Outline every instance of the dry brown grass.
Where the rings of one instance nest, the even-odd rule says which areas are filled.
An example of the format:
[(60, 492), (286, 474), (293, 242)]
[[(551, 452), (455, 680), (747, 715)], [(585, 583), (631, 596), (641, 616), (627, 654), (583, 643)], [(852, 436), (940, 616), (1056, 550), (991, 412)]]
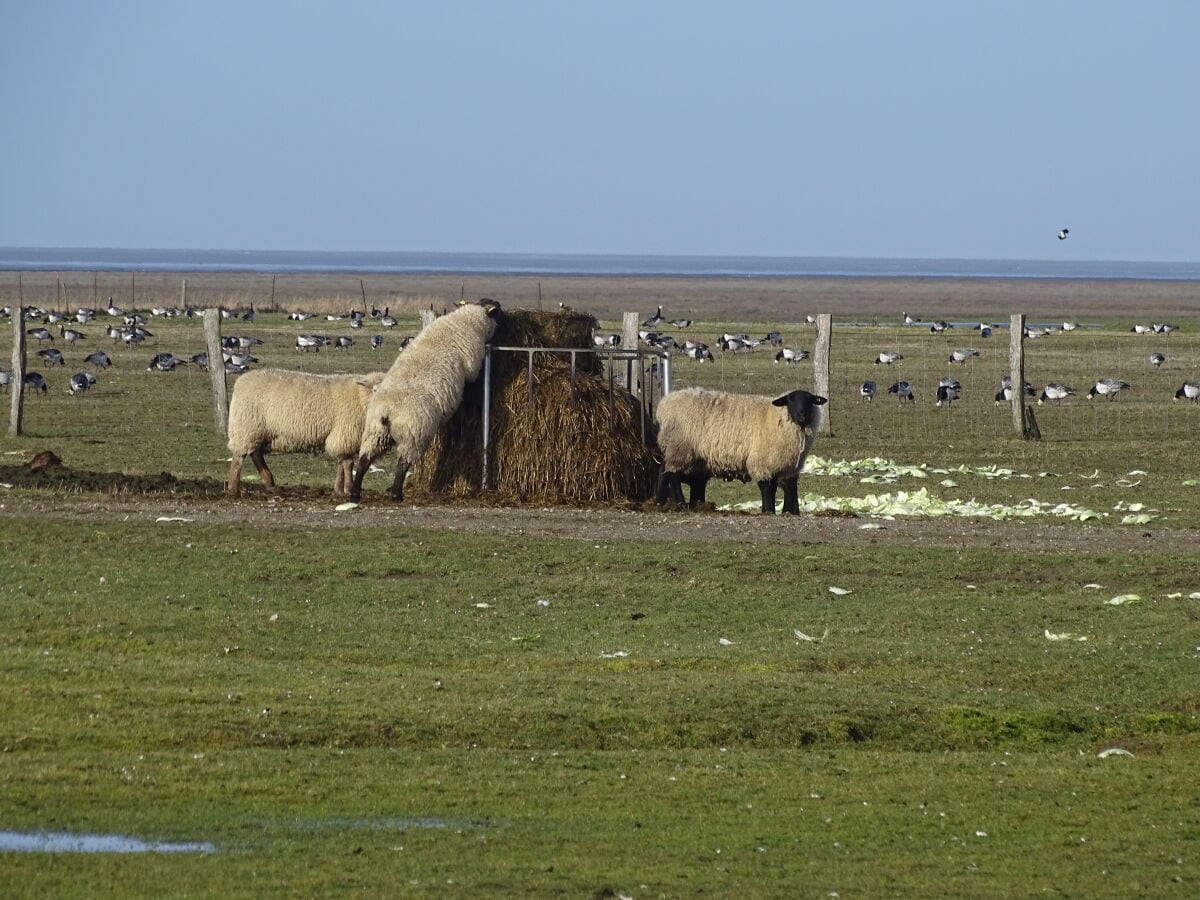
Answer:
[[(652, 494), (656, 472), (652, 431), (644, 443), (641, 405), (626, 391), (612, 388), (594, 354), (578, 354), (573, 374), (567, 354), (533, 354), (531, 388), (527, 353), (494, 351), (489, 459), (489, 490), (497, 499), (554, 504), (645, 500)], [(482, 489), (483, 454), (482, 437), (483, 400), (481, 383), (469, 385), (463, 404), (441, 432), (413, 474), (413, 489), (453, 497), (478, 496)], [(594, 318), (578, 313), (519, 310), (509, 310), (492, 343), (497, 347), (553, 347), (590, 349)]]

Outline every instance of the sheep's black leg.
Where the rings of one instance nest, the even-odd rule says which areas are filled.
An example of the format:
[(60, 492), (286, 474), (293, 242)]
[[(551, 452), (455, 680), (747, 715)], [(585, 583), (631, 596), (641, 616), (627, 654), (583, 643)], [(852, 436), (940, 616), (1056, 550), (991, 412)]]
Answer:
[(782, 484), (783, 492), (783, 501), (782, 514), (799, 515), (798, 492), (798, 483), (796, 478), (788, 478), (783, 480)]
[(764, 514), (775, 514), (775, 505), (777, 485), (777, 480), (773, 478), (765, 480), (758, 481), (758, 485), (760, 489), (762, 505), (761, 509)]
[(398, 459), (397, 465), (393, 482), (390, 491), (390, 495), (393, 501), (398, 503), (403, 501), (403, 497), (404, 483), (409, 470), (409, 465), (402, 459)]
[(709, 480), (709, 476), (705, 475), (693, 475), (687, 479), (690, 489), (690, 494), (689, 507), (694, 509), (699, 505), (706, 502), (706, 486)]
[(667, 471), (664, 465), (660, 471), (656, 487), (655, 498), (655, 503), (660, 506), (665, 505), (668, 501), (670, 493), (671, 475)]
[(361, 499), (361, 491), (363, 479), (371, 464), (371, 460), (368, 456), (364, 455), (359, 458), (352, 481), (349, 493), (349, 499), (353, 502), (359, 502)]
[(682, 475), (679, 473), (672, 473), (670, 477), (670, 492), (672, 502), (681, 506), (685, 504), (685, 501), (682, 488)]

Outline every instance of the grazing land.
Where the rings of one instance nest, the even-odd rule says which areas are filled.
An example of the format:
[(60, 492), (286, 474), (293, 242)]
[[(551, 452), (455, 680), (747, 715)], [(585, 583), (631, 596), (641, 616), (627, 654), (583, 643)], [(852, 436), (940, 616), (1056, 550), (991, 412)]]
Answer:
[[(26, 398), (24, 436), (1, 438), (0, 557), (0, 831), (122, 834), (150, 841), (210, 842), (214, 853), (117, 855), (0, 853), (0, 883), (9, 895), (318, 894), (525, 896), (846, 896), (1192, 894), (1200, 877), (1200, 814), (1192, 789), (1200, 773), (1200, 504), (1195, 446), (1200, 404), (1171, 401), (1180, 382), (1200, 380), (1196, 287), (1182, 284), (808, 280), (579, 279), (541, 279), (541, 304), (596, 312), (610, 332), (624, 309), (697, 320), (676, 338), (779, 329), (787, 346), (813, 349), (807, 313), (836, 314), (829, 433), (816, 446), (828, 464), (801, 479), (815, 511), (793, 519), (726, 511), (672, 512), (636, 504), (578, 509), (386, 499), (387, 474), (369, 475), (361, 508), (335, 512), (334, 461), (311, 455), (269, 457), (281, 490), (271, 497), (251, 481), (239, 501), (222, 496), (229, 451), (213, 428), (207, 374), (190, 365), (169, 373), (145, 370), (157, 351), (186, 358), (204, 349), (200, 320), (150, 318), (152, 338), (138, 348), (111, 344), (96, 319), (64, 367), (44, 368), (50, 393)], [(188, 303), (257, 309), (257, 320), (223, 329), (260, 338), (259, 363), (324, 372), (386, 369), (419, 310), (480, 296), (537, 308), (538, 278), (285, 276), (234, 276), (188, 275)], [(1076, 396), (1037, 408), (1042, 441), (1013, 440), (1009, 410), (991, 399), (1006, 368), (1007, 330), (987, 340), (963, 326), (944, 336), (898, 322), (903, 311), (955, 321), (1080, 321), (1080, 329), (1027, 342), (1027, 378), (1072, 382)], [(673, 382), (771, 394), (811, 383), (809, 363), (777, 364), (768, 350), (720, 354), (709, 364), (674, 357)], [(91, 275), (60, 287), (53, 275), (23, 275), (24, 301), (54, 309), (91, 305)], [(137, 307), (179, 304), (179, 276), (136, 275)], [(98, 346), (114, 359), (86, 394), (68, 397), (66, 380)], [(399, 316), (395, 329), (323, 318), (362, 304)], [(98, 304), (131, 305), (129, 274), (96, 276)], [(354, 337), (349, 351), (296, 352), (300, 332)], [(1114, 401), (1083, 399), (1093, 380), (1113, 376), (1133, 385)], [(962, 379), (963, 400), (937, 409), (931, 388), (947, 373)], [(717, 507), (756, 500), (753, 485), (711, 485)], [(849, 510), (870, 498), (925, 513), (883, 518)], [(26, 463), (52, 449), (66, 468), (31, 474)], [(1134, 322), (1179, 324), (1170, 336), (1130, 334)], [(884, 392), (903, 377), (919, 398), (906, 406)], [(16, 276), (0, 274), (0, 305), (16, 304)], [(988, 504), (989, 515), (954, 516), (950, 502)], [(960, 346), (982, 351), (961, 367), (946, 360)], [(0, 321), (0, 359), (9, 359), (11, 326)], [(906, 357), (890, 367), (871, 363), (881, 349)], [(881, 386), (874, 402), (858, 399), (864, 378)], [(321, 315), (295, 323), (284, 312), (300, 308)]]

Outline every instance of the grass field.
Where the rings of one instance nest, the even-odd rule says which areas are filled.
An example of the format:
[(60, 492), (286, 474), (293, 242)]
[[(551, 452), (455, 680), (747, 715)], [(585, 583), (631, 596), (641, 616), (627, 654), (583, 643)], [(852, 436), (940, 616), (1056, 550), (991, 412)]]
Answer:
[[(814, 541), (822, 516), (773, 524), (770, 543), (746, 537), (751, 515), (613, 512), (613, 534), (540, 535), (532, 510), (506, 510), (529, 534), (472, 531), (469, 509), (451, 508), (420, 528), (403, 508), (385, 520), (331, 519), (333, 462), (311, 456), (272, 457), (282, 499), (219, 497), (229, 455), (213, 426), (204, 372), (147, 373), (160, 349), (184, 357), (203, 349), (198, 323), (152, 319), (153, 343), (111, 351), (115, 364), (84, 397), (66, 396), (66, 379), (101, 334), (52, 372), (50, 395), (26, 400), (26, 436), (1, 441), (0, 561), (0, 831), (127, 835), (147, 841), (209, 842), (213, 853), (137, 854), (0, 853), (0, 888), (6, 896), (232, 895), (505, 896), (1191, 896), (1200, 877), (1200, 689), (1200, 574), (1196, 405), (1171, 403), (1173, 388), (1200, 375), (1200, 323), (1186, 318), (1168, 339), (1129, 335), (1129, 324), (1171, 314), (1174, 307), (1133, 304), (1145, 287), (1129, 286), (1127, 317), (1072, 308), (1061, 316), (1102, 325), (1029, 342), (1030, 381), (1125, 377), (1135, 388), (1113, 403), (1073, 399), (1038, 411), (1042, 442), (1010, 440), (1008, 410), (992, 406), (1005, 347), (891, 325), (836, 329), (831, 434), (817, 452), (834, 461), (883, 456), (925, 470), (838, 469), (803, 477), (801, 491), (837, 498), (923, 488), (942, 500), (1085, 505), (1099, 515), (1048, 538), (1040, 520), (973, 523), (969, 543), (946, 531), (901, 543), (902, 524), (851, 519), (860, 541)], [(385, 369), (425, 300), (416, 301), (381, 352), (296, 354), (295, 332), (352, 333), (344, 321), (293, 323), (276, 311), (225, 332), (262, 336), (261, 362), (320, 371)], [(676, 382), (768, 393), (811, 383), (808, 365), (784, 366), (757, 352), (702, 366), (676, 360)], [(790, 345), (811, 348), (811, 331), (787, 316), (784, 296), (767, 316), (734, 318), (710, 308), (699, 333), (780, 327)], [(905, 376), (919, 386), (917, 404), (858, 402), (858, 382)], [(22, 463), (44, 448), (64, 458), (68, 475), (27, 482)], [(967, 396), (952, 410), (934, 408), (929, 383), (958, 373)], [(610, 280), (605, 297), (618, 309), (653, 309), (630, 285)], [(985, 354), (961, 370), (944, 365), (948, 346), (978, 346)], [(755, 499), (755, 488), (733, 484), (709, 492), (722, 504)], [(386, 476), (371, 476), (367, 509), (385, 507)], [(925, 316), (976, 318), (979, 310), (929, 304)], [(907, 357), (884, 376), (874, 354), (896, 347)], [(676, 308), (717, 288), (677, 285)], [(1144, 360), (1155, 349), (1169, 354), (1162, 371)], [(411, 296), (443, 296), (422, 283)]]

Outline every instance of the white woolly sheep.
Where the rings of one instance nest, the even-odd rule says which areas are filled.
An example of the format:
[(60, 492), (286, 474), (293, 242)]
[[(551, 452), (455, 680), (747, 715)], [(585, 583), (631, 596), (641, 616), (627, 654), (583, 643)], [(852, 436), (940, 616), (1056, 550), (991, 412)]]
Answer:
[(661, 399), (656, 415), (659, 427), (658, 442), (664, 458), (655, 499), (661, 505), (669, 500), (683, 504), (681, 481), (691, 486), (690, 506), (704, 502), (707, 480), (714, 475), (730, 480), (755, 481), (760, 489), (763, 513), (774, 514), (777, 487), (783, 485), (783, 514), (799, 514), (797, 482), (807, 456), (814, 444), (819, 409), (827, 400), (803, 390), (795, 390), (774, 399), (763, 396), (740, 395), (694, 388), (671, 393)]
[(250, 456), (265, 487), (274, 489), (274, 478), (264, 459), (267, 452), (323, 452), (339, 461), (333, 492), (344, 493), (350, 480), (352, 463), (362, 436), (365, 412), (372, 392), (385, 376), (382, 372), (359, 375), (322, 375), (274, 369), (262, 369), (239, 376), (231, 398), (227, 431), (232, 458), (227, 487), (228, 492), (237, 495), (240, 491), (240, 471), (246, 455)]
[(499, 303), (485, 299), (476, 304), (462, 306), (430, 323), (397, 358), (368, 404), (358, 459), (350, 492), (350, 500), (360, 500), (363, 479), (372, 462), (393, 446), (397, 452), (397, 463), (390, 495), (397, 502), (402, 501), (404, 481), (410, 468), (420, 460), (441, 427), (461, 405), (466, 384), (478, 376), (484, 358), (486, 345), (495, 332), (498, 317), (502, 314)]

